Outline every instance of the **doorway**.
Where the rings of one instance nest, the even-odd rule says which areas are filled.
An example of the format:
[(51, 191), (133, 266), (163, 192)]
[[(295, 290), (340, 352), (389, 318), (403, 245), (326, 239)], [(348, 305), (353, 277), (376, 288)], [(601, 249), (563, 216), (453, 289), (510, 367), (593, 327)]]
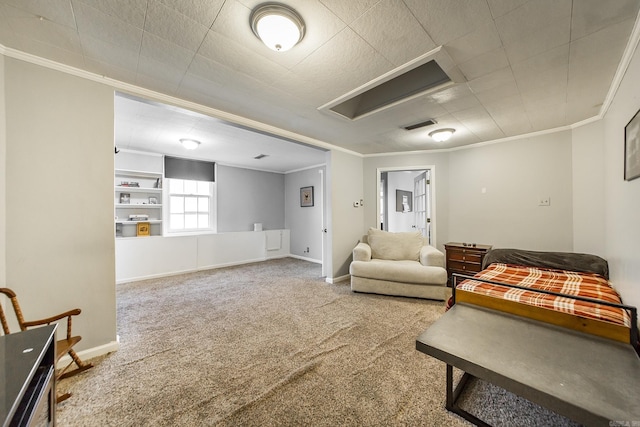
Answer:
[(401, 167), (377, 168), (377, 192), (378, 196), (377, 213), (380, 229), (393, 232), (419, 231), (423, 236), (427, 237), (430, 244), (435, 243), (435, 212), (434, 205), (435, 199), (434, 195), (435, 191), (434, 180), (435, 170), (434, 166), (419, 166), (415, 167)]

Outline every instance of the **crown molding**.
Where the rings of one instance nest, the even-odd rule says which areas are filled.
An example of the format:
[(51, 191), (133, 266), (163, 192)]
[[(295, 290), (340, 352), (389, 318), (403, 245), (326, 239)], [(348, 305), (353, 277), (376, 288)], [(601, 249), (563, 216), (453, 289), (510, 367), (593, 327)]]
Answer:
[(319, 164), (306, 167), (298, 169), (288, 171), (284, 172), (285, 176), (287, 174), (300, 172), (304, 171), (309, 170), (326, 167), (326, 163), (321, 163), (323, 164)]
[(273, 126), (169, 95), (147, 89), (53, 61), (20, 51), (0, 44), (0, 54), (97, 82), (105, 84), (125, 92), (163, 102), (211, 116), (234, 124), (306, 144), (311, 146), (328, 150), (337, 150), (361, 158), (426, 154), (433, 154), (457, 151), (539, 136), (574, 129), (602, 119), (606, 114), (614, 99), (640, 41), (640, 10), (635, 20), (634, 26), (611, 84), (600, 110), (596, 116), (569, 125), (556, 128), (450, 148), (363, 154), (319, 140)]
[(43, 58), (18, 50), (0, 44), (0, 54), (9, 57), (51, 69), (110, 86), (119, 91), (176, 106), (207, 115), (236, 125), (304, 144), (316, 148), (339, 151), (362, 158), (360, 153), (313, 138), (240, 116), (190, 101), (184, 99), (147, 89), (101, 75)]
[(632, 59), (640, 41), (640, 10), (636, 17), (633, 29), (629, 38), (622, 57), (615, 74), (606, 97), (600, 109), (599, 118), (603, 118), (608, 111), (615, 97)]
[(375, 157), (414, 154), (422, 154), (457, 151), (479, 147), (521, 139), (524, 139), (567, 130), (572, 130), (597, 121), (603, 119), (611, 105), (615, 97), (632, 59), (635, 52), (640, 42), (640, 10), (636, 17), (634, 26), (613, 79), (606, 97), (597, 115), (569, 125), (551, 129), (494, 140), (477, 143), (456, 147), (434, 150), (425, 150), (405, 152), (381, 153), (364, 155), (364, 157)]

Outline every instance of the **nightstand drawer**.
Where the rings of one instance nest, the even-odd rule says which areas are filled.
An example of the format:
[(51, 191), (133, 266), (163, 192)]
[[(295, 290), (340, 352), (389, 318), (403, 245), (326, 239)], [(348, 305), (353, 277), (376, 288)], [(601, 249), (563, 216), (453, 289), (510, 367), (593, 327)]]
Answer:
[(447, 252), (449, 261), (450, 260), (465, 262), (477, 263), (480, 264), (484, 255), (476, 251), (464, 250), (448, 250)]
[(449, 261), (447, 264), (447, 268), (450, 270), (455, 270), (462, 271), (468, 273), (476, 273), (481, 271), (481, 263), (467, 263), (455, 261)]

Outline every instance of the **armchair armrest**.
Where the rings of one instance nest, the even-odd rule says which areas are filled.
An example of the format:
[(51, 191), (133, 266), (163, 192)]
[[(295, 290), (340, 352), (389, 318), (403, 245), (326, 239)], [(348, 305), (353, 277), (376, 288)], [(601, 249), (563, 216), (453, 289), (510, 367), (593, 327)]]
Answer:
[(445, 258), (443, 253), (434, 247), (426, 245), (421, 248), (420, 253), (420, 264), (427, 266), (433, 266), (445, 268)]
[(371, 261), (371, 248), (367, 243), (359, 242), (353, 250), (353, 261)]

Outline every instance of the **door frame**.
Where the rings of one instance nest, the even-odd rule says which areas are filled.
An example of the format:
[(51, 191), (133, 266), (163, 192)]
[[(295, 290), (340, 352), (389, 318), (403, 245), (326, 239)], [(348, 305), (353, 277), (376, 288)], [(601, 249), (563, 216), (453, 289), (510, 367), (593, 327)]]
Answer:
[(381, 189), (380, 187), (381, 173), (386, 172), (412, 171), (425, 170), (430, 170), (431, 200), (431, 231), (431, 246), (436, 247), (437, 238), (436, 225), (436, 211), (436, 165), (420, 165), (418, 166), (404, 166), (382, 167), (376, 168), (376, 229), (380, 227), (379, 221), (380, 215), (380, 201), (379, 197)]
[(326, 223), (325, 202), (325, 170), (321, 168), (317, 171), (320, 174), (319, 195), (317, 196), (319, 201), (321, 216), (320, 226), (321, 238), (321, 277), (326, 277), (327, 275), (326, 257), (327, 243), (327, 227)]

